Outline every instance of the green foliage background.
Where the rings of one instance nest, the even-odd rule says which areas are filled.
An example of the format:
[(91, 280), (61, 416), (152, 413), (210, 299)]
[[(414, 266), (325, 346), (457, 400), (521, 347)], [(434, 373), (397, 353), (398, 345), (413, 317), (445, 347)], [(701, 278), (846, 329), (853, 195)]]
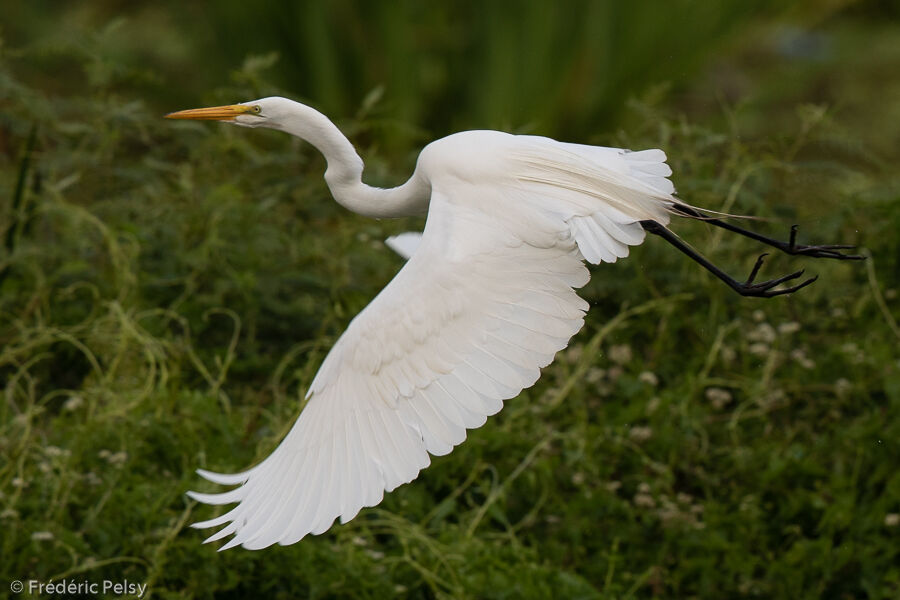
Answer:
[[(900, 594), (900, 298), (900, 178), (900, 6), (896, 2), (634, 3), (595, 2), (487, 4), (223, 2), (208, 6), (161, 2), (140, 6), (111, 1), (6, 3), (0, 10), (0, 445), (0, 598), (13, 580), (140, 581), (160, 598), (261, 597), (897, 598)], [(794, 296), (765, 301), (741, 299), (658, 240), (649, 240), (626, 261), (598, 268), (581, 294), (593, 304), (585, 328), (540, 379), (452, 453), (351, 522), (293, 546), (218, 554), (188, 524), (216, 513), (185, 498), (186, 489), (207, 488), (193, 470), (238, 471), (267, 455), (287, 430), (320, 360), (349, 321), (394, 274), (402, 262), (381, 244), (386, 235), (422, 226), (420, 220), (372, 221), (347, 213), (332, 201), (321, 177), (324, 162), (307, 146), (279, 133), (159, 119), (169, 110), (256, 98), (276, 92), (308, 101), (333, 117), (362, 151), (370, 184), (393, 185), (406, 178), (423, 143), (458, 129), (486, 127), (544, 134), (576, 142), (667, 150), (680, 196), (698, 206), (765, 217), (751, 225), (778, 238), (797, 222), (804, 242), (858, 242), (871, 257), (864, 265), (771, 257), (765, 271), (775, 276), (804, 266), (820, 280)], [(735, 275), (749, 268), (760, 248), (688, 221), (674, 225), (679, 233)]]

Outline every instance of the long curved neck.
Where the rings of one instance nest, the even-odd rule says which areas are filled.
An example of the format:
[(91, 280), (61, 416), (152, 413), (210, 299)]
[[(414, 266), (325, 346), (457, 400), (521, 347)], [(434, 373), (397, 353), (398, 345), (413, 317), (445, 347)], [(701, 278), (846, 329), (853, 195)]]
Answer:
[(296, 103), (290, 115), (281, 120), (277, 129), (306, 140), (323, 154), (327, 162), (325, 178), (331, 192), (337, 202), (346, 208), (363, 215), (378, 218), (417, 215), (427, 211), (431, 187), (417, 171), (404, 185), (386, 189), (369, 186), (362, 182), (363, 162), (350, 142), (334, 124), (321, 113), (305, 105)]

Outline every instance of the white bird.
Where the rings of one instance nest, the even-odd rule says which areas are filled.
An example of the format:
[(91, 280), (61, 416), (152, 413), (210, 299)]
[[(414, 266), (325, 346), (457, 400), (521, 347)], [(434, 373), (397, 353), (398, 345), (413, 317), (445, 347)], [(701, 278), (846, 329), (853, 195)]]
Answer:
[[(657, 149), (638, 151), (565, 143), (544, 137), (515, 135), (494, 131), (466, 131), (434, 141), (422, 150), (412, 177), (403, 185), (387, 190), (362, 184), (363, 161), (334, 123), (312, 107), (274, 96), (241, 104), (175, 112), (168, 118), (227, 121), (240, 126), (273, 128), (301, 138), (315, 146), (327, 159), (325, 179), (336, 201), (350, 210), (375, 218), (428, 214), (424, 234), (405, 234), (388, 243), (408, 260), (396, 276), (351, 323), (324, 360), (307, 393), (308, 403), (281, 444), (259, 465), (236, 475), (197, 471), (212, 483), (240, 486), (220, 494), (188, 492), (191, 498), (207, 504), (239, 504), (221, 516), (192, 525), (200, 529), (225, 525), (205, 541), (210, 542), (235, 534), (220, 550), (240, 545), (249, 549), (295, 543), (308, 534), (323, 534), (339, 516), (342, 523), (354, 518), (362, 508), (379, 504), (384, 493), (414, 479), (430, 462), (430, 455), (445, 455), (465, 439), (467, 429), (479, 427), (507, 401), (535, 383), (541, 371), (581, 328), (588, 304), (574, 292), (590, 280), (584, 261), (597, 264), (628, 257), (629, 247), (643, 242), (646, 230), (664, 237), (742, 294), (767, 297), (797, 290), (813, 280), (785, 289), (774, 289), (779, 283), (799, 277), (801, 272), (754, 285), (762, 256), (747, 283), (736, 282), (694, 252), (666, 228), (672, 214), (707, 217), (676, 199), (664, 151)], [(715, 219), (706, 220), (797, 255), (843, 258), (842, 246), (801, 246), (772, 240)]]

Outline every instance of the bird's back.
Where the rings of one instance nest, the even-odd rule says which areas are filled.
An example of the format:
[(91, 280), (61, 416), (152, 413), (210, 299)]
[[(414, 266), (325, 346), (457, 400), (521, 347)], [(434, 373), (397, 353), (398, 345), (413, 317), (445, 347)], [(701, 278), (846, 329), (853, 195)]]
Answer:
[(496, 131), (476, 130), (454, 134), (431, 143), (421, 153), (417, 170), (459, 210), (478, 212), (478, 220), (486, 216), (496, 228), (509, 229), (524, 242), (539, 246), (551, 245), (558, 236), (569, 234), (576, 239), (585, 257), (591, 262), (611, 262), (628, 255), (627, 246), (642, 242), (644, 233), (637, 222), (650, 219), (665, 224), (669, 221), (669, 208), (675, 200), (665, 153), (657, 149), (634, 152), (624, 149), (565, 143), (541, 136), (514, 135)]

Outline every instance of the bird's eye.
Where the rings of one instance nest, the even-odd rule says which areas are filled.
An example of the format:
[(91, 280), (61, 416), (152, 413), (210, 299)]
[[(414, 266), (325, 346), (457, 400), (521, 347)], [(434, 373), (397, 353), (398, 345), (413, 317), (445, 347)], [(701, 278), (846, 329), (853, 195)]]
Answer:
[(252, 107), (252, 112), (256, 114), (262, 113), (261, 112), (261, 107), (258, 105), (256, 105)]

